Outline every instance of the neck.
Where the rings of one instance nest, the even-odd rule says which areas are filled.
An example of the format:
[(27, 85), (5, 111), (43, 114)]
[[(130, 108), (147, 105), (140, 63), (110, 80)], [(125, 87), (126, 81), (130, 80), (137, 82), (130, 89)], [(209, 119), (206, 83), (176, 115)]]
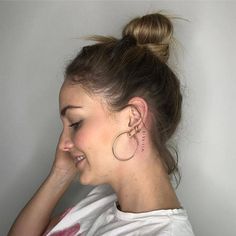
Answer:
[(118, 179), (112, 186), (117, 195), (119, 204), (122, 211), (127, 212), (144, 212), (156, 210), (180, 208), (180, 204), (177, 198), (168, 176), (159, 158), (155, 156), (152, 158), (148, 158), (144, 159), (143, 157), (138, 158), (138, 157), (133, 160), (130, 160), (130, 164), (126, 163), (126, 166), (123, 165)]

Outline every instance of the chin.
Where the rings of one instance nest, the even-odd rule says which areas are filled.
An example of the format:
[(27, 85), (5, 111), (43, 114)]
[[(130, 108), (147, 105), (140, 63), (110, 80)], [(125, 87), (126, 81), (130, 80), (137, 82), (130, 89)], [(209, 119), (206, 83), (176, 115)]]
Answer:
[(82, 175), (79, 176), (79, 180), (82, 185), (86, 185), (95, 186), (103, 184), (105, 184), (105, 182), (97, 179), (96, 178), (92, 178), (91, 174), (90, 176), (86, 176), (82, 174)]
[(79, 176), (79, 180), (82, 185), (92, 185), (90, 186), (98, 185), (96, 180), (95, 182), (93, 178), (90, 177), (92, 176), (86, 176), (82, 174), (82, 175)]

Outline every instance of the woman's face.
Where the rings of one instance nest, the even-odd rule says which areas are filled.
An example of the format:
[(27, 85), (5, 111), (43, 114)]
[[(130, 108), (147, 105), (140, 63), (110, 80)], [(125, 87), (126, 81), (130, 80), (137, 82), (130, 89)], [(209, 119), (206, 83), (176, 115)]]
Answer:
[(122, 128), (120, 122), (119, 113), (112, 113), (108, 112), (105, 103), (102, 101), (100, 96), (91, 96), (79, 85), (71, 85), (68, 81), (63, 84), (60, 93), (60, 105), (61, 117), (63, 124), (63, 133), (59, 147), (69, 147), (67, 151), (70, 153), (75, 162), (76, 168), (78, 168), (80, 175), (80, 182), (83, 184), (88, 184), (95, 185), (103, 183), (109, 183), (118, 171), (118, 162), (114, 157), (112, 153), (112, 144), (116, 135), (120, 133)]

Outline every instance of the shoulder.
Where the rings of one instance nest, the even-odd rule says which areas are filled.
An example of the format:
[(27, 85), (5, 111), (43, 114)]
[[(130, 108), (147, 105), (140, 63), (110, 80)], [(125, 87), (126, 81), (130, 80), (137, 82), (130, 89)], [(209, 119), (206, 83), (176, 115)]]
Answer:
[[(127, 213), (117, 210), (115, 214), (116, 214), (116, 218), (123, 222), (129, 231), (132, 226), (132, 232), (142, 233), (142, 235), (157, 235), (168, 236), (172, 235), (177, 236), (194, 236), (193, 230), (191, 225), (188, 219), (187, 212), (183, 209), (168, 209), (166, 210), (156, 210), (148, 212), (140, 213)], [(125, 234), (128, 235), (128, 233)]]
[(179, 210), (178, 214), (174, 214), (172, 218), (171, 216), (171, 220), (170, 222), (171, 228), (173, 235), (180, 236), (194, 236), (193, 230), (190, 222), (188, 218), (187, 212), (185, 210), (177, 209), (178, 210)]
[(66, 229), (72, 229), (74, 226), (79, 227), (79, 232), (86, 232), (91, 226), (96, 219), (105, 211), (113, 205), (116, 200), (116, 196), (111, 187), (107, 185), (100, 185), (95, 187), (88, 193), (86, 197), (73, 207), (67, 210), (60, 216), (53, 219), (48, 227), (45, 235), (53, 235), (54, 232), (62, 232)]

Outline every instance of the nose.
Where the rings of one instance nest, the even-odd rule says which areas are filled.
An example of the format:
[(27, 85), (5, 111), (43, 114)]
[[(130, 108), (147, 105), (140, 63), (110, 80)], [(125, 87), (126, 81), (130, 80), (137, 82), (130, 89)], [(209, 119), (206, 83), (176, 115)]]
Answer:
[(62, 151), (70, 151), (74, 146), (74, 145), (71, 139), (68, 134), (65, 134), (67, 133), (63, 131), (60, 137), (59, 145), (59, 149)]

